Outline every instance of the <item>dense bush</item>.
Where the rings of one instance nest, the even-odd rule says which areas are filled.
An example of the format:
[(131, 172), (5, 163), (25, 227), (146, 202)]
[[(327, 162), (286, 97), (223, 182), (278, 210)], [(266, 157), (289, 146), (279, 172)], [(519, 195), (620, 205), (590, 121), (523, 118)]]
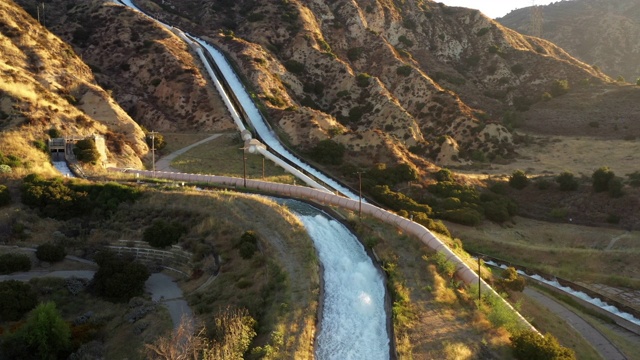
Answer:
[(144, 285), (150, 274), (147, 268), (142, 264), (129, 258), (121, 258), (109, 251), (102, 251), (95, 255), (94, 259), (99, 266), (98, 270), (94, 275), (92, 282), (93, 291), (98, 295), (110, 301), (119, 302), (124, 302), (135, 296), (142, 296), (144, 289)]
[(89, 138), (78, 141), (75, 145), (73, 151), (75, 155), (78, 160), (85, 163), (94, 162), (100, 159), (100, 154), (97, 150), (94, 139)]
[(519, 190), (523, 189), (528, 185), (529, 181), (529, 180), (525, 173), (521, 170), (517, 170), (512, 173), (512, 174), (509, 179), (509, 185), (514, 188)]
[(453, 174), (449, 169), (444, 169), (444, 168), (436, 172), (435, 177), (438, 182), (452, 182), (454, 181)]
[(443, 219), (464, 225), (471, 226), (479, 225), (482, 221), (482, 214), (477, 211), (473, 209), (467, 208), (459, 208), (461, 209), (449, 210), (444, 212), (440, 215)]
[(354, 48), (351, 48), (347, 50), (347, 57), (350, 61), (354, 61), (358, 59), (360, 57), (364, 50), (362, 47), (358, 47)]
[(556, 177), (555, 181), (559, 184), (559, 189), (562, 191), (572, 191), (577, 190), (579, 185), (573, 174), (569, 172), (564, 172), (562, 173)]
[(401, 193), (392, 191), (387, 185), (378, 185), (373, 187), (370, 192), (374, 199), (387, 207), (395, 211), (400, 211), (400, 210), (421, 212), (429, 216), (432, 214), (432, 209), (427, 205), (418, 203), (414, 200)]
[(258, 237), (254, 231), (249, 230), (242, 234), (240, 238), (240, 241), (237, 246), (240, 254), (243, 259), (251, 259), (257, 249)]
[(512, 267), (508, 267), (508, 268), (504, 270), (499, 281), (499, 285), (504, 289), (513, 291), (522, 292), (525, 287), (525, 279), (517, 273), (516, 269)]
[(615, 178), (615, 173), (607, 167), (601, 167), (595, 171), (592, 175), (592, 185), (595, 192), (603, 192), (608, 190), (610, 181)]
[(9, 253), (0, 255), (0, 274), (7, 274), (15, 272), (25, 272), (31, 270), (31, 262), (30, 258), (26, 255), (20, 254)]
[(145, 140), (149, 149), (154, 149), (158, 151), (159, 151), (165, 148), (167, 144), (163, 135), (159, 133), (155, 132), (151, 133), (147, 133), (145, 137)]
[(11, 168), (16, 168), (22, 166), (22, 161), (16, 156), (11, 154), (7, 155), (0, 153), (0, 165), (6, 165), (10, 167)]
[(22, 202), (26, 205), (38, 209), (43, 216), (59, 219), (67, 219), (91, 214), (97, 211), (103, 216), (105, 211), (114, 211), (120, 203), (127, 201), (134, 201), (141, 196), (141, 192), (135, 188), (115, 183), (100, 184), (78, 183), (70, 181), (65, 183), (59, 178), (49, 180), (35, 174), (30, 174), (23, 179), (22, 192)]
[(418, 178), (418, 173), (412, 166), (406, 163), (401, 163), (391, 167), (387, 167), (387, 165), (383, 163), (379, 163), (364, 173), (364, 177), (371, 181), (377, 185), (387, 185), (392, 186), (399, 183), (411, 181), (416, 181)]
[(370, 83), (371, 77), (372, 76), (366, 73), (359, 73), (356, 78), (356, 82), (359, 87), (367, 87)]
[(329, 139), (318, 142), (307, 154), (310, 158), (317, 162), (322, 164), (335, 165), (339, 165), (342, 163), (345, 150), (344, 146), (341, 144), (333, 141)]
[(408, 65), (404, 65), (397, 68), (396, 71), (398, 75), (407, 76), (411, 75), (412, 67)]
[(152, 223), (152, 225), (146, 228), (143, 234), (143, 240), (147, 242), (154, 247), (163, 248), (178, 243), (181, 237), (187, 232), (187, 228), (179, 222), (175, 221), (169, 223), (163, 220), (157, 220)]
[(30, 313), (26, 322), (18, 331), (10, 335), (3, 345), (3, 351), (7, 358), (29, 360), (42, 359), (46, 360), (63, 359), (67, 358), (71, 349), (71, 332), (69, 324), (65, 322), (56, 308), (54, 302), (47, 302), (39, 305)]
[(8, 187), (4, 185), (0, 185), (0, 207), (3, 206), (10, 204), (12, 200), (10, 191), (9, 191)]
[(38, 301), (36, 292), (29, 284), (14, 280), (10, 280), (0, 282), (0, 321), (18, 321), (24, 314), (32, 309), (36, 306)]
[(46, 243), (39, 246), (38, 247), (36, 252), (36, 256), (39, 260), (49, 262), (58, 262), (63, 260), (66, 256), (66, 252), (64, 246), (60, 244)]
[(284, 65), (287, 70), (292, 73), (297, 74), (303, 73), (305, 68), (304, 64), (292, 59), (285, 61)]
[(572, 360), (576, 358), (573, 350), (564, 347), (559, 344), (556, 338), (547, 333), (544, 337), (533, 331), (523, 331), (511, 337), (511, 345), (514, 357), (521, 360)]
[(609, 181), (608, 186), (608, 192), (611, 197), (616, 198), (621, 197), (624, 195), (623, 188), (624, 186), (622, 180), (616, 177), (614, 177)]
[(570, 88), (567, 80), (555, 80), (552, 84), (550, 93), (555, 97), (561, 96), (562, 95), (568, 92)]

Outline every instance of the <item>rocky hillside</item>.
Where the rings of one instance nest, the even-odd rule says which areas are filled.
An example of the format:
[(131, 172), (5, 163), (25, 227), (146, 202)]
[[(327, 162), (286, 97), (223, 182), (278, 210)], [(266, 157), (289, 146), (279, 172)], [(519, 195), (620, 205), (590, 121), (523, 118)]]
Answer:
[(109, 161), (124, 166), (142, 166), (141, 160), (148, 152), (142, 130), (120, 106), (97, 84), (90, 68), (81, 61), (72, 48), (50, 32), (11, 0), (0, 2), (0, 129), (2, 133), (0, 152), (17, 157), (28, 168), (38, 168), (42, 171), (53, 171), (48, 160), (48, 154), (42, 151), (50, 129), (56, 129), (66, 136), (87, 136), (93, 134), (103, 134), (107, 141)]
[[(575, 0), (573, 1), (561, 1), (545, 6), (539, 7), (543, 19), (541, 36), (560, 46), (573, 55), (587, 63), (598, 67), (607, 74), (613, 77), (623, 76), (628, 82), (635, 82), (640, 75), (640, 63), (638, 59), (640, 52), (640, 2), (633, 0)], [(500, 23), (521, 33), (528, 34), (531, 30), (531, 8), (524, 8), (512, 12), (502, 18), (498, 19)]]
[(392, 1), (387, 0), (369, 1), (230, 1), (222, 0), (206, 2), (166, 0), (162, 1), (140, 0), (138, 4), (159, 18), (205, 37), (229, 54), (261, 99), (274, 125), (281, 129), (293, 145), (305, 148), (320, 140), (329, 138), (346, 146), (353, 158), (363, 163), (382, 161), (407, 160), (418, 164), (431, 160), (443, 165), (460, 164), (476, 153), (492, 156), (508, 154), (513, 148), (511, 134), (501, 124), (504, 115), (516, 110), (525, 110), (561, 79), (575, 84), (585, 79), (598, 83), (610, 81), (607, 77), (545, 40), (523, 36), (502, 26), (474, 10), (448, 7), (442, 4), (422, 0)]
[[(90, 65), (99, 84), (106, 89), (110, 89), (115, 99), (135, 121), (150, 130), (165, 131), (222, 131), (234, 129), (233, 123), (215, 89), (203, 74), (200, 64), (188, 50), (186, 44), (173, 34), (147, 18), (129, 9), (107, 1), (97, 0), (79, 2), (70, 0), (53, 0), (46, 3), (46, 26), (71, 45), (86, 63)], [(17, 0), (21, 5), (36, 18), (38, 12), (36, 6), (43, 2), (32, 0)]]

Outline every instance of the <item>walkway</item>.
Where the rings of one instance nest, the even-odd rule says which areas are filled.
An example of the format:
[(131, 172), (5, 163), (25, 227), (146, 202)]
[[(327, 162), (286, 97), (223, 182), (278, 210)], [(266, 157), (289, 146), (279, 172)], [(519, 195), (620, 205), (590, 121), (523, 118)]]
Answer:
[(215, 139), (225, 134), (215, 134), (211, 136), (199, 141), (195, 143), (180, 149), (173, 152), (156, 161), (155, 168), (158, 171), (162, 171), (179, 172), (179, 171), (171, 167), (171, 163), (173, 162), (175, 158), (179, 156), (193, 148)]
[(625, 360), (626, 358), (614, 345), (595, 328), (562, 304), (537, 290), (527, 286), (524, 291), (524, 294), (544, 306), (564, 320), (592, 345), (604, 359), (611, 360)]

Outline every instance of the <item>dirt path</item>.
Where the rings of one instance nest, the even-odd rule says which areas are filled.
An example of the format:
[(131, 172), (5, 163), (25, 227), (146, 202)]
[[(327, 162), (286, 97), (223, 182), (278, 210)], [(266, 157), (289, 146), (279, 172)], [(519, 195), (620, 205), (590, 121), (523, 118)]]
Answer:
[(155, 165), (156, 170), (161, 171), (180, 172), (170, 166), (171, 162), (177, 157), (197, 146), (201, 145), (205, 143), (213, 140), (223, 135), (224, 134), (215, 134), (195, 143), (175, 151), (165, 156), (157, 161)]
[(589, 342), (600, 354), (604, 359), (611, 360), (625, 360), (626, 358), (613, 344), (596, 329), (576, 314), (557, 301), (530, 287), (528, 287), (524, 290), (524, 294), (547, 308), (551, 311), (559, 316), (563, 319)]

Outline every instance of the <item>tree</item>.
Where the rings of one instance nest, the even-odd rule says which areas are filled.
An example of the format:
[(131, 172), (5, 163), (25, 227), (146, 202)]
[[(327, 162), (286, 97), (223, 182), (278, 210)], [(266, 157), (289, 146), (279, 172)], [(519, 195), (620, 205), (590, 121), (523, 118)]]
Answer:
[(510, 186), (519, 190), (523, 189), (528, 185), (529, 181), (529, 180), (525, 173), (521, 170), (515, 170), (509, 179), (509, 184)]
[(39, 359), (58, 359), (61, 352), (65, 352), (69, 349), (71, 341), (71, 333), (69, 324), (64, 321), (53, 302), (47, 302), (39, 305), (29, 314), (27, 322), (21, 331), (19, 337), (23, 339), (29, 349), (35, 353)]
[(515, 358), (521, 360), (572, 360), (576, 359), (575, 354), (572, 350), (562, 346), (558, 343), (557, 339), (550, 334), (546, 334), (545, 336), (541, 336), (537, 333), (532, 331), (524, 331), (511, 337), (511, 346)]
[(97, 149), (95, 142), (92, 138), (87, 138), (77, 142), (73, 150), (74, 153), (79, 161), (86, 163), (94, 162), (100, 159), (100, 154)]
[(621, 83), (626, 81), (624, 77), (621, 75), (619, 75), (616, 79), (617, 82), (621, 82)]
[(0, 321), (17, 321), (27, 312), (32, 309), (37, 305), (37, 294), (30, 285), (16, 280), (10, 280), (6, 281), (0, 282)]
[(605, 166), (598, 169), (592, 174), (592, 185), (595, 192), (603, 192), (608, 190), (610, 181), (615, 178), (615, 173)]
[(92, 282), (93, 289), (96, 294), (110, 301), (119, 302), (128, 301), (131, 297), (143, 295), (145, 281), (149, 278), (150, 274), (147, 268), (138, 262), (128, 258), (121, 258), (110, 251), (102, 251), (95, 255), (95, 262), (100, 266), (98, 270), (94, 275)]
[(58, 262), (63, 260), (66, 256), (66, 252), (63, 245), (50, 243), (46, 243), (39, 246), (38, 247), (36, 252), (36, 256), (39, 260), (49, 262)]
[(435, 174), (435, 176), (437, 181), (440, 182), (452, 182), (454, 181), (453, 174), (449, 169), (444, 168), (440, 170)]
[(559, 185), (559, 187), (561, 191), (572, 191), (577, 190), (578, 186), (579, 186), (578, 182), (573, 174), (569, 172), (564, 172), (557, 176), (555, 180)]
[(178, 243), (180, 239), (187, 231), (185, 226), (175, 221), (170, 223), (163, 220), (156, 220), (143, 232), (143, 240), (147, 242), (154, 247), (163, 248)]
[(623, 189), (624, 185), (621, 179), (616, 177), (613, 178), (608, 181), (608, 192), (611, 197), (615, 198), (622, 197), (624, 194)]

